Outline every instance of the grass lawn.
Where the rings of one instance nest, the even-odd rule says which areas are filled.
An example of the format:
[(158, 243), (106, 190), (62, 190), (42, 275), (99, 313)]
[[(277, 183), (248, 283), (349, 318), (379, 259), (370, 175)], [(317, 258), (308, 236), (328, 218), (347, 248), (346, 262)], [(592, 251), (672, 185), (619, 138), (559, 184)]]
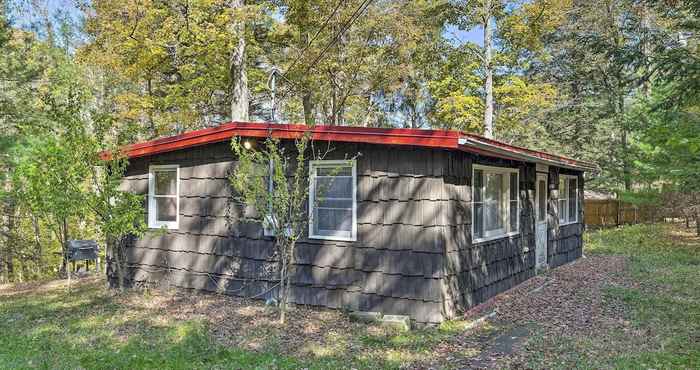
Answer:
[(700, 369), (700, 238), (696, 237), (693, 230), (667, 225), (641, 225), (592, 233), (587, 236), (588, 254), (622, 254), (628, 258), (628, 275), (637, 283), (633, 287), (608, 289), (606, 296), (611, 301), (620, 301), (629, 308), (629, 319), (633, 330), (644, 332), (645, 345), (643, 350), (636, 353), (621, 353), (616, 356), (614, 366), (622, 368), (678, 368)]
[(187, 292), (135, 291), (120, 295), (105, 288), (105, 282), (97, 277), (74, 283), (71, 295), (67, 295), (65, 281), (60, 281), (0, 286), (0, 369), (145, 369), (282, 369), (375, 368), (397, 368), (408, 362), (415, 367), (444, 366), (454, 359), (464, 359), (476, 353), (478, 349), (468, 349), (462, 354), (444, 350), (439, 355), (435, 351), (454, 342), (460, 351), (480, 341), (492, 331), (488, 325), (467, 339), (459, 337), (464, 332), (459, 321), (449, 322), (441, 327), (402, 333), (375, 326), (352, 322), (340, 311), (299, 307), (290, 312), (289, 322), (284, 326), (278, 325), (276, 310), (258, 302), (211, 294), (194, 294)]
[[(496, 318), (478, 329), (464, 329), (464, 321), (448, 322), (437, 328), (400, 333), (349, 321), (345, 315), (337, 311), (298, 307), (292, 311), (289, 324), (283, 327), (276, 323), (274, 310), (258, 302), (209, 294), (138, 291), (117, 295), (105, 288), (103, 279), (82, 279), (69, 296), (62, 281), (0, 286), (0, 368), (90, 369), (139, 368), (262, 368), (454, 368), (478, 366), (504, 368), (700, 368), (700, 240), (679, 227), (665, 225), (641, 226), (587, 233), (585, 258), (539, 276), (498, 297), (491, 305), (499, 312)], [(514, 328), (526, 328), (530, 334), (506, 353), (493, 351), (495, 339)]]

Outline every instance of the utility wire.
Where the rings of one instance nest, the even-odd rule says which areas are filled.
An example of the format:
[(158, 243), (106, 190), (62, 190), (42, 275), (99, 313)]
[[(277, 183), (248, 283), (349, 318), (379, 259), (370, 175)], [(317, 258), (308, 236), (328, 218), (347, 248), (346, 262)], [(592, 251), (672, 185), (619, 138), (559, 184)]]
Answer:
[(340, 30), (332, 40), (326, 46), (322, 51), (306, 69), (305, 74), (315, 67), (316, 63), (318, 63), (328, 50), (337, 42), (359, 17), (369, 5), (373, 0), (364, 0), (363, 4), (356, 10), (341, 28)]
[[(344, 23), (336, 34), (313, 61), (308, 65), (303, 74), (310, 72), (323, 57), (328, 50), (338, 41), (359, 17), (369, 6), (373, 0), (364, 0), (361, 4)], [(286, 90), (278, 100), (282, 102), (292, 90), (291, 88)], [(281, 75), (281, 77), (293, 85), (298, 85), (284, 76), (291, 70), (291, 68)]]
[(346, 0), (340, 0), (336, 5), (332, 12), (324, 21), (313, 37), (309, 41), (304, 48), (300, 53), (300, 57), (294, 60), (291, 66), (287, 68), (287, 70), (280, 77), (285, 78), (286, 73), (292, 70), (296, 66), (297, 62), (303, 58), (305, 53), (325, 28), (329, 22), (335, 15), (340, 8), (340, 6), (344, 4)]

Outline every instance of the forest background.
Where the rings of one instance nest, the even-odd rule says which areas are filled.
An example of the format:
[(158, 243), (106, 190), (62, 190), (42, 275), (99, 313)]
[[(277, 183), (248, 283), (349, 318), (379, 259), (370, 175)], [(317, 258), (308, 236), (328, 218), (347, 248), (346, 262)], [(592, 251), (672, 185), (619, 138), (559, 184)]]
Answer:
[(700, 6), (695, 1), (673, 0), (286, 0), (112, 0), (0, 0), (0, 282), (28, 280), (65, 273), (64, 246), (68, 239), (95, 239), (107, 244), (111, 236), (135, 231), (139, 200), (119, 193), (116, 183), (126, 161), (117, 159), (106, 168), (96, 154), (122, 145), (237, 120), (357, 126), (449, 129), (480, 133), (513, 144), (549, 151), (597, 163), (601, 170), (587, 178), (587, 188), (614, 194), (628, 201), (654, 206), (671, 215), (700, 219), (700, 55), (698, 47)]

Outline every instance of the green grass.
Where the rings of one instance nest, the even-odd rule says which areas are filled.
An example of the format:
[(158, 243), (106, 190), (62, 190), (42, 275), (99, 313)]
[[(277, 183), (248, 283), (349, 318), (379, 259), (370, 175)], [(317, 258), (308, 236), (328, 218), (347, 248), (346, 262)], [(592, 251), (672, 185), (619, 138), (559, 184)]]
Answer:
[[(464, 330), (458, 321), (446, 323), (442, 327), (417, 330), (405, 333), (361, 325), (333, 334), (325, 333), (325, 343), (292, 343), (297, 347), (307, 346), (312, 354), (294, 357), (280, 354), (277, 342), (278, 330), (269, 328), (245, 333), (263, 344), (259, 351), (225, 346), (214, 340), (207, 322), (195, 319), (179, 321), (156, 309), (131, 303), (135, 297), (139, 302), (150, 299), (148, 292), (133, 292), (121, 297), (106, 289), (102, 280), (83, 283), (69, 296), (61, 282), (47, 282), (51, 287), (40, 285), (26, 293), (0, 297), (0, 369), (116, 369), (216, 369), (231, 368), (254, 369), (293, 369), (364, 368), (396, 369), (407, 363), (420, 364), (435, 358), (434, 347), (454, 340)], [(467, 358), (474, 353), (455, 354)]]
[(670, 225), (636, 225), (617, 229), (605, 230), (589, 233), (586, 238), (586, 254), (614, 254), (627, 256), (629, 261), (628, 272), (637, 285), (625, 288), (620, 287), (610, 288), (606, 291), (609, 300), (619, 300), (628, 306), (632, 327), (644, 333), (648, 346), (638, 353), (632, 354), (621, 353), (615, 358), (614, 366), (618, 368), (700, 368), (700, 241), (689, 232)]
[(279, 356), (272, 353), (255, 353), (221, 346), (212, 341), (206, 324), (195, 320), (179, 322), (173, 321), (155, 322), (149, 312), (134, 310), (115, 303), (105, 290), (88, 283), (69, 296), (61, 289), (9, 298), (3, 297), (0, 309), (0, 368), (15, 369), (35, 368), (44, 369), (112, 369), (116, 368), (147, 369), (163, 368), (176, 369), (205, 368), (230, 368), (232, 364), (241, 368), (298, 368), (301, 364), (296, 360)]

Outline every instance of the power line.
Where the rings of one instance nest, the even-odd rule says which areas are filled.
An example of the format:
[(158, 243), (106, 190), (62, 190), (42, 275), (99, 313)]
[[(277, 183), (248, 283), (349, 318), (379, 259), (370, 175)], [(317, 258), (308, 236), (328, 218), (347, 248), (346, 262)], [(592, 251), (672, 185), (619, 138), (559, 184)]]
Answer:
[(364, 0), (363, 4), (354, 12), (345, 24), (331, 41), (326, 46), (318, 56), (314, 60), (308, 67), (304, 73), (308, 73), (312, 69), (330, 48), (334, 44), (340, 39), (349, 28), (359, 17), (369, 5), (373, 0)]
[(340, 8), (341, 5), (345, 3), (345, 0), (340, 0), (336, 5), (334, 9), (330, 15), (326, 18), (320, 27), (315, 34), (300, 53), (300, 58), (294, 60), (291, 66), (287, 68), (287, 69), (282, 75), (283, 79), (287, 72), (293, 69), (299, 60), (302, 59), (305, 53), (325, 28), (329, 22), (335, 15)]
[[(307, 67), (303, 74), (310, 72), (323, 57), (328, 50), (336, 43), (360, 16), (369, 6), (373, 0), (364, 0), (361, 4), (344, 23), (336, 34), (313, 61)], [(286, 98), (292, 89), (290, 88), (278, 99), (281, 101)], [(290, 68), (281, 76), (293, 85), (298, 85), (284, 76), (292, 69)]]

